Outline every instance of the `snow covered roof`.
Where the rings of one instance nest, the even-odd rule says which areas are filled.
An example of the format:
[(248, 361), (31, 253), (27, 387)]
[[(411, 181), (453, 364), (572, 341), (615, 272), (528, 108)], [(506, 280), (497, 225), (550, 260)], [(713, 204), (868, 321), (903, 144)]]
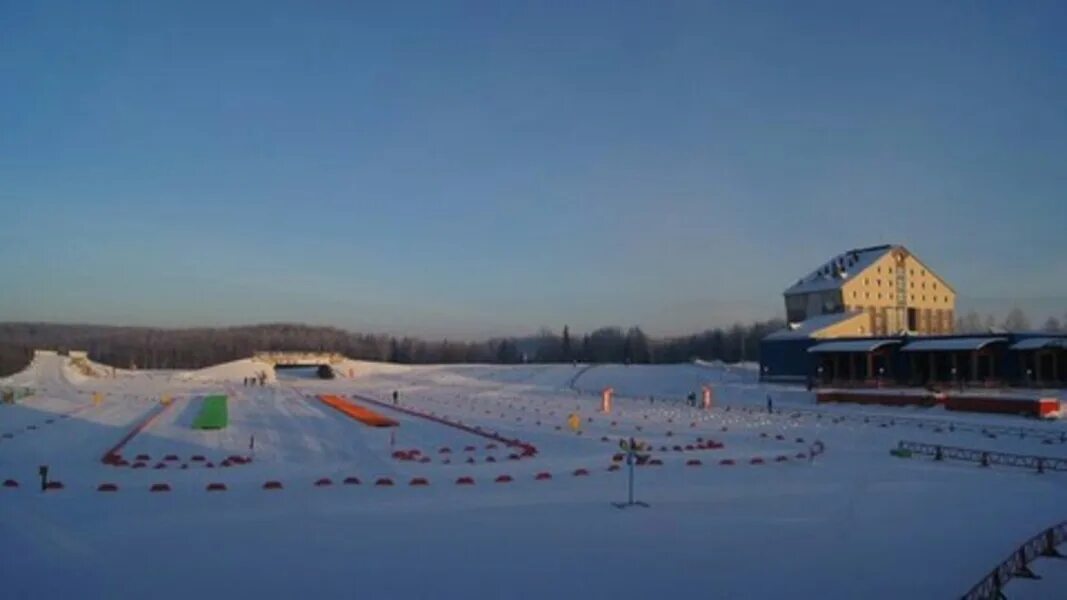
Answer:
[(901, 348), (904, 352), (927, 351), (974, 351), (979, 350), (990, 344), (1008, 342), (1007, 338), (997, 337), (960, 337), (956, 338), (934, 339), (914, 341)]
[(859, 353), (866, 353), (871, 352), (885, 346), (891, 345), (900, 344), (900, 340), (884, 339), (868, 339), (864, 340), (852, 340), (834, 341), (821, 343), (808, 349), (807, 352), (812, 353), (858, 352)]
[(1062, 348), (1067, 349), (1067, 338), (1036, 337), (1022, 340), (1009, 348), (1012, 350), (1035, 350), (1047, 348)]
[(837, 289), (850, 279), (868, 268), (892, 250), (895, 246), (889, 245), (884, 245), (850, 250), (831, 259), (814, 271), (783, 292), (787, 295)]
[(835, 313), (816, 316), (798, 323), (791, 323), (785, 328), (769, 335), (764, 339), (794, 339), (811, 337), (816, 333), (821, 330), (855, 317), (864, 313), (856, 311)]

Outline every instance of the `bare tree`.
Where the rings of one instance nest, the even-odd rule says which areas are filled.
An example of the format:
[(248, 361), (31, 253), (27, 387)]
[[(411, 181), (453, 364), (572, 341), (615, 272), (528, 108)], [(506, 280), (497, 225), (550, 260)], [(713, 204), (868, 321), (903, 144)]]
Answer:
[(1003, 328), (1010, 332), (1027, 331), (1031, 328), (1029, 320), (1025, 314), (1020, 308), (1016, 307), (1011, 310), (1006, 317), (1003, 323)]

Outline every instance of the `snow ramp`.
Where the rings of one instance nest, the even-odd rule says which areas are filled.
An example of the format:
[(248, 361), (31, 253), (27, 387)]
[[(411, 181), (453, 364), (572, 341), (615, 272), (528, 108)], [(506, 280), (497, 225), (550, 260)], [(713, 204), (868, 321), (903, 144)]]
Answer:
[(318, 398), (325, 404), (354, 419), (366, 425), (376, 427), (394, 427), (399, 425), (398, 422), (366, 408), (357, 405), (336, 395), (322, 395)]

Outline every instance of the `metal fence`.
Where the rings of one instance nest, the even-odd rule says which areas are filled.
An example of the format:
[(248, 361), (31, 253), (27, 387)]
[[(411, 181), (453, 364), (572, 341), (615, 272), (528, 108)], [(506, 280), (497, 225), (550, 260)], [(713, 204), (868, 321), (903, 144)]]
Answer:
[(1020, 546), (990, 572), (978, 583), (962, 596), (962, 600), (989, 600), (1006, 598), (1003, 591), (1008, 582), (1014, 577), (1037, 578), (1028, 566), (1039, 557), (1062, 557), (1056, 548), (1067, 539), (1067, 522), (1062, 522), (1035, 535)]
[(935, 444), (906, 441), (898, 441), (898, 449), (921, 455), (931, 456), (936, 460), (956, 460), (977, 463), (986, 467), (996, 465), (1032, 469), (1038, 472), (1051, 471), (1067, 471), (1067, 459), (1063, 458), (1016, 454), (968, 448), (964, 448)]
[(878, 425), (912, 425), (921, 429), (942, 430), (970, 432), (986, 435), (1018, 437), (1022, 439), (1030, 437), (1050, 442), (1067, 443), (1067, 431), (1062, 429), (996, 425), (986, 425), (964, 421), (906, 416), (894, 416), (856, 412), (846, 413), (804, 408), (783, 407), (780, 411), (784, 414), (807, 414), (825, 417), (831, 417), (842, 421), (859, 422)]

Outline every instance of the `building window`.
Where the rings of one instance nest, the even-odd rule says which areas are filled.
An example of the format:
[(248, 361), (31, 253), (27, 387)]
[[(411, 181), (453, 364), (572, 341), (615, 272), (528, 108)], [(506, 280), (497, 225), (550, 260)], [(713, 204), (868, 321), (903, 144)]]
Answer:
[(877, 295), (877, 297), (880, 301), (882, 298), (882, 294), (880, 291)]
[(870, 292), (865, 292), (865, 296), (868, 300), (870, 297)]
[(859, 296), (858, 295), (857, 291), (853, 291), (852, 294), (853, 299), (855, 299)]
[(864, 281), (864, 285), (867, 286), (869, 285), (869, 278), (865, 278)]
[(881, 287), (881, 279), (877, 279), (876, 281), (876, 285), (879, 287)]

